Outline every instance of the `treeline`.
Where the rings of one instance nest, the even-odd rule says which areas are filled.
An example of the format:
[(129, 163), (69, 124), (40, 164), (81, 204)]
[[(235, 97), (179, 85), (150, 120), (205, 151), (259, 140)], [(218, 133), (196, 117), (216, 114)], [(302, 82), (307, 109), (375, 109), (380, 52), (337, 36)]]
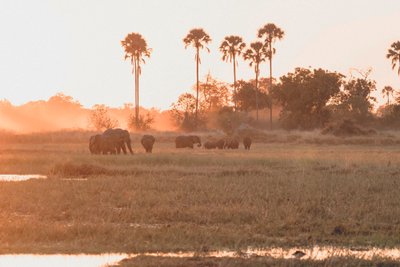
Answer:
[[(275, 42), (284, 38), (285, 32), (273, 23), (267, 23), (258, 30), (255, 41), (247, 45), (240, 36), (233, 35), (227, 36), (223, 39), (219, 48), (223, 60), (232, 63), (233, 75), (233, 85), (218, 81), (208, 75), (203, 83), (199, 78), (200, 56), (200, 50), (210, 51), (206, 46), (213, 40), (202, 27), (190, 30), (183, 40), (185, 48), (192, 46), (195, 50), (196, 83), (194, 93), (188, 92), (180, 95), (176, 102), (171, 105), (172, 116), (177, 127), (185, 131), (204, 130), (211, 128), (218, 128), (231, 132), (244, 123), (259, 127), (268, 126), (259, 120), (259, 111), (265, 109), (269, 111), (269, 128), (302, 129), (307, 130), (324, 127), (328, 124), (340, 120), (344, 120), (365, 125), (385, 126), (395, 128), (400, 126), (399, 118), (400, 100), (398, 93), (390, 86), (386, 86), (382, 89), (382, 93), (387, 99), (387, 104), (379, 108), (377, 112), (373, 110), (377, 101), (371, 94), (376, 89), (376, 82), (369, 78), (371, 71), (359, 71), (359, 77), (347, 77), (334, 71), (319, 69), (296, 68), (293, 72), (288, 73), (277, 80), (273, 76), (273, 57), (276, 52)], [(130, 33), (122, 42), (126, 55), (126, 59), (131, 59), (135, 75), (135, 81), (139, 80), (140, 73), (137, 68), (145, 57), (150, 57), (151, 51), (143, 37), (137, 33)], [(237, 80), (237, 61), (241, 56), (254, 71), (254, 80)], [(391, 61), (393, 70), (397, 67), (400, 76), (400, 40), (392, 44), (385, 56)], [(268, 62), (269, 78), (262, 78), (260, 70), (263, 62)], [(135, 118), (137, 129), (143, 120), (136, 110)], [(274, 111), (279, 113), (279, 120), (274, 127), (273, 121)], [(138, 97), (139, 88), (135, 82), (135, 90)], [(250, 113), (254, 110), (255, 116)], [(137, 108), (139, 103), (135, 103)]]
[[(310, 130), (327, 126), (328, 124), (345, 120), (350, 120), (360, 125), (391, 128), (400, 128), (400, 95), (387, 85), (381, 92), (388, 102), (376, 110), (374, 108), (377, 102), (371, 93), (377, 90), (375, 81), (369, 78), (370, 70), (365, 72), (359, 71), (359, 77), (347, 77), (339, 73), (321, 69), (314, 69), (296, 68), (294, 71), (280, 77), (279, 82), (274, 81), (272, 89), (270, 87), (270, 80), (265, 78), (260, 80), (257, 89), (255, 80), (246, 81), (239, 80), (235, 91), (231, 90), (229, 84), (217, 81), (207, 74), (206, 82), (199, 82), (199, 106), (198, 125), (200, 129), (217, 128), (229, 131), (233, 131), (242, 124), (248, 124), (256, 127), (269, 128), (269, 121), (257, 121), (254, 112), (257, 107), (255, 97), (256, 93), (258, 97), (258, 108), (269, 112), (272, 102), (276, 116), (275, 128)], [(183, 130), (193, 130), (195, 126), (195, 96), (190, 93), (183, 93), (172, 106), (172, 113), (176, 124)]]

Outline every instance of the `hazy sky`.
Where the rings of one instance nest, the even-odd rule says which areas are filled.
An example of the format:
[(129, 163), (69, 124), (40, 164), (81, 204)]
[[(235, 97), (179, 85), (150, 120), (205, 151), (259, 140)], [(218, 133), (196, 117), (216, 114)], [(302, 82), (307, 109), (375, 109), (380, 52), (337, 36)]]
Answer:
[[(141, 104), (146, 107), (157, 107), (165, 109), (183, 92), (190, 91), (195, 81), (194, 49), (185, 49), (182, 40), (191, 28), (202, 27), (211, 36), (210, 53), (202, 52), (201, 78), (209, 72), (218, 79), (232, 82), (232, 65), (222, 61), (218, 48), (223, 38), (228, 35), (241, 35), (247, 43), (255, 41), (257, 30), (267, 23), (274, 23), (285, 31), (285, 38), (276, 44), (277, 52), (274, 62), (274, 76), (280, 76), (294, 70), (298, 66), (315, 68), (320, 67), (348, 74), (351, 68), (373, 68), (372, 78), (377, 79), (379, 92), (385, 84), (400, 89), (400, 79), (385, 56), (390, 44), (400, 39), (400, 0), (204, 0), (200, 1), (184, 0), (34, 0), (0, 0), (0, 99), (5, 98), (17, 105), (33, 100), (46, 99), (58, 92), (62, 92), (73, 97), (87, 107), (100, 103), (115, 107), (134, 101), (133, 79), (130, 63), (124, 60), (124, 52), (120, 42), (129, 32), (139, 32), (154, 51), (142, 69), (141, 84)], [(248, 79), (254, 76), (248, 64), (239, 60), (238, 79)], [(266, 64), (261, 67), (261, 76), (267, 76), (268, 70)]]

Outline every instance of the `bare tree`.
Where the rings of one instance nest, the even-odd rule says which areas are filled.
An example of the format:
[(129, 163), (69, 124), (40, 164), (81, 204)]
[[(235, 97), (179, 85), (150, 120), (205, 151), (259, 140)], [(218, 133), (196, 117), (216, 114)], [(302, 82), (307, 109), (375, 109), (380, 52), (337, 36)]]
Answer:
[(89, 117), (89, 124), (93, 126), (96, 130), (100, 131), (103, 130), (117, 127), (119, 124), (118, 120), (111, 118), (109, 114), (109, 109), (104, 105), (95, 105), (91, 111)]

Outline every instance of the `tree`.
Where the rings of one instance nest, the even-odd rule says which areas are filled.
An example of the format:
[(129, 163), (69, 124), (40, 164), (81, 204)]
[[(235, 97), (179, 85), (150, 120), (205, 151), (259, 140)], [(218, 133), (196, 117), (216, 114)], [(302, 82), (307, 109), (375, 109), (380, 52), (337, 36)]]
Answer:
[(89, 117), (89, 122), (95, 129), (99, 131), (114, 128), (118, 126), (119, 124), (118, 120), (114, 119), (112, 119), (109, 115), (109, 108), (104, 105), (95, 105), (91, 111)]
[(285, 128), (292, 129), (298, 128), (303, 129), (311, 129), (323, 126), (329, 120), (330, 116), (329, 110), (326, 105), (331, 98), (340, 92), (340, 88), (342, 84), (342, 80), (344, 76), (338, 73), (320, 69), (313, 70), (301, 68), (296, 68), (294, 73), (289, 73), (280, 78), (281, 82), (274, 88), (273, 93), (283, 107), (280, 116), (281, 123)]
[(389, 60), (390, 58), (392, 62), (392, 69), (394, 70), (398, 64), (398, 70), (397, 72), (399, 76), (400, 74), (400, 41), (397, 41), (392, 44), (390, 49), (388, 49), (388, 52), (386, 56)]
[(197, 29), (192, 29), (183, 40), (186, 49), (189, 45), (192, 45), (196, 50), (195, 61), (196, 59), (196, 91), (195, 112), (195, 126), (197, 126), (198, 114), (198, 110), (199, 88), (199, 64), (201, 63), (200, 58), (200, 49), (205, 48), (209, 53), (209, 50), (205, 45), (212, 41), (210, 37), (204, 30), (200, 28), (195, 28)]
[(392, 98), (395, 91), (391, 86), (386, 86), (382, 89), (381, 94), (382, 92), (383, 96), (387, 98), (387, 105), (390, 105), (390, 96), (392, 96)]
[[(284, 36), (284, 31), (272, 23), (269, 23), (265, 25), (258, 31), (258, 37), (260, 38), (264, 38), (265, 45), (267, 48), (268, 57), (269, 61), (270, 73), (269, 78), (270, 76), (270, 90), (272, 90), (273, 83), (272, 70), (272, 58), (274, 53), (275, 55), (276, 50), (277, 49), (273, 48), (273, 43), (277, 40), (281, 40)], [(272, 129), (272, 97), (270, 97), (269, 110), (270, 108), (270, 129)]]
[[(256, 88), (254, 84), (250, 82), (242, 81), (244, 80), (239, 80), (237, 83), (237, 90), (235, 94), (233, 96), (234, 101), (236, 101), (238, 110), (247, 112), (253, 109), (253, 110), (256, 109), (257, 105), (254, 96), (256, 93)], [(261, 91), (258, 87), (258, 93), (257, 91), (258, 99), (258, 104), (259, 108), (267, 107), (268, 103), (268, 97), (266, 93), (267, 92)]]
[(53, 96), (51, 96), (48, 100), (48, 104), (55, 106), (64, 106), (62, 107), (68, 106), (73, 107), (80, 108), (83, 106), (79, 103), (80, 102), (75, 100), (70, 96), (68, 96), (62, 93), (58, 93)]
[(336, 114), (342, 119), (344, 118), (351, 119), (359, 123), (364, 123), (372, 117), (372, 113), (373, 103), (376, 102), (376, 98), (371, 96), (372, 91), (376, 90), (376, 82), (368, 78), (368, 77), (371, 72), (371, 70), (364, 73), (360, 73), (362, 76), (362, 78), (358, 78), (354, 77), (347, 81), (344, 85), (343, 91), (338, 94), (332, 102), (332, 107)]
[(171, 105), (171, 112), (176, 124), (184, 130), (190, 131), (195, 129), (197, 125), (196, 124), (197, 122), (195, 117), (196, 107), (196, 97), (189, 93), (185, 93), (180, 95), (177, 101)]
[(132, 66), (133, 64), (132, 74), (134, 74), (135, 86), (135, 111), (136, 125), (138, 129), (139, 127), (139, 79), (141, 72), (141, 68), (140, 64), (145, 62), (144, 57), (149, 58), (152, 50), (148, 48), (145, 39), (138, 33), (129, 33), (121, 43), (125, 51), (125, 60), (130, 58)]
[[(236, 86), (236, 66), (237, 64), (236, 57), (241, 55), (242, 51), (245, 47), (246, 45), (241, 37), (231, 35), (233, 36), (229, 36), (225, 37), (219, 48), (223, 55), (222, 60), (232, 62), (233, 64), (233, 74), (234, 82), (233, 84), (234, 90), (233, 94), (236, 94), (237, 87)], [(237, 105), (237, 104), (234, 100), (234, 105), (236, 111)]]
[(250, 48), (245, 51), (243, 55), (244, 59), (249, 61), (249, 63), (250, 67), (254, 66), (255, 76), (255, 85), (256, 89), (255, 91), (256, 111), (256, 120), (258, 121), (259, 100), (258, 99), (258, 81), (260, 70), (259, 72), (259, 67), (260, 63), (264, 62), (266, 58), (267, 54), (265, 47), (261, 42), (255, 42), (250, 44)]
[(140, 115), (139, 119), (138, 117), (137, 119), (134, 114), (130, 114), (128, 120), (128, 128), (134, 130), (140, 130), (145, 131), (150, 129), (152, 124), (154, 123), (154, 116), (149, 112), (147, 112), (145, 116)]
[(229, 92), (228, 87), (225, 83), (215, 80), (209, 73), (206, 77), (206, 83), (200, 83), (199, 87), (200, 93), (200, 107), (206, 112), (214, 111), (219, 109), (227, 105), (229, 101)]

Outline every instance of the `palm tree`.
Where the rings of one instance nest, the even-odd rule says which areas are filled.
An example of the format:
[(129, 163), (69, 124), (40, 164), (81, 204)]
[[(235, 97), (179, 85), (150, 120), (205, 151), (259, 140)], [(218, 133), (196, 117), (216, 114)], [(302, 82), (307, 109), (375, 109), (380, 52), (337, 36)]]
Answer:
[(381, 90), (383, 91), (381, 91), (385, 98), (386, 96), (387, 100), (387, 105), (390, 105), (390, 96), (392, 96), (392, 98), (395, 91), (391, 86), (386, 86)]
[(392, 69), (396, 69), (396, 65), (398, 65), (398, 75), (400, 75), (400, 41), (399, 41), (392, 43), (390, 50), (389, 48), (388, 53), (386, 56), (387, 58), (392, 60)]
[[(236, 95), (236, 67), (237, 63), (236, 60), (236, 56), (237, 56), (241, 55), (242, 51), (245, 47), (246, 45), (241, 37), (231, 35), (233, 36), (229, 36), (225, 37), (219, 48), (223, 55), (222, 60), (226, 61), (233, 62), (233, 66), (234, 86), (234, 95)], [(234, 103), (235, 111), (237, 108), (237, 104), (235, 100)]]
[(244, 52), (243, 56), (244, 60), (248, 60), (250, 66), (254, 66), (255, 75), (256, 99), (256, 119), (258, 122), (258, 111), (259, 107), (258, 94), (258, 79), (260, 71), (259, 70), (259, 66), (261, 62), (265, 61), (265, 60), (267, 56), (267, 52), (263, 43), (259, 42), (254, 42), (250, 44), (250, 48), (249, 48)]
[(201, 28), (195, 28), (197, 29), (192, 29), (183, 40), (186, 49), (189, 45), (192, 45), (196, 50), (195, 61), (196, 59), (196, 97), (195, 116), (196, 126), (197, 128), (198, 114), (198, 110), (199, 88), (199, 64), (201, 63), (200, 58), (200, 49), (205, 48), (209, 53), (209, 50), (205, 45), (212, 41), (209, 35)]
[(132, 74), (134, 74), (135, 84), (135, 117), (136, 127), (139, 128), (139, 78), (141, 71), (140, 63), (145, 63), (144, 56), (149, 58), (151, 53), (151, 49), (147, 47), (147, 44), (143, 37), (138, 33), (129, 33), (121, 43), (125, 51), (125, 60), (130, 58), (132, 66), (133, 64)]
[[(274, 53), (275, 55), (276, 50), (277, 49), (273, 48), (273, 43), (277, 40), (281, 40), (284, 36), (284, 31), (272, 23), (269, 23), (265, 25), (258, 31), (258, 37), (261, 38), (265, 37), (265, 46), (267, 46), (268, 50), (268, 55), (270, 71), (270, 80), (269, 93), (273, 92), (272, 91), (272, 85), (273, 87), (272, 78), (272, 58)], [(272, 130), (272, 100), (271, 93), (270, 95), (270, 104), (269, 102), (270, 108), (270, 127)]]

